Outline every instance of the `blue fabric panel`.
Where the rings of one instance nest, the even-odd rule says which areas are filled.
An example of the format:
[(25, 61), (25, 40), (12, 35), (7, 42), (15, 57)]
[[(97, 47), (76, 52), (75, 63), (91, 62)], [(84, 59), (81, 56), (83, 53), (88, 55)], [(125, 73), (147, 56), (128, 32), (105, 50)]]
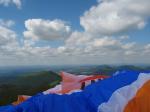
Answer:
[(140, 72), (128, 71), (123, 71), (125, 72), (120, 72), (119, 75), (114, 76), (110, 78), (100, 81), (91, 85), (87, 87), (81, 92), (74, 93), (70, 95), (62, 95), (50, 94), (48, 95), (38, 94), (32, 97), (28, 100), (21, 104), (17, 106), (0, 107), (0, 112), (97, 112), (98, 106), (104, 102), (107, 102), (113, 93), (113, 92), (122, 87), (130, 84), (136, 80), (137, 80), (139, 73)]

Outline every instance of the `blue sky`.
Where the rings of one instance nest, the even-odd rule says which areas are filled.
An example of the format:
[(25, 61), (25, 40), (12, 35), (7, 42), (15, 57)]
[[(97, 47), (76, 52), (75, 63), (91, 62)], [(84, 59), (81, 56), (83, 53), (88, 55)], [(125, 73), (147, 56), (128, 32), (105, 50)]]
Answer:
[[(35, 18), (52, 19), (50, 20), (56, 19), (58, 18), (67, 21), (70, 25), (71, 23), (72, 28), (76, 30), (83, 30), (83, 29), (80, 25), (80, 24), (79, 20), (81, 15), (93, 5), (96, 5), (96, 0), (89, 0), (88, 2), (85, 0), (44, 0), (44, 3), (43, 0), (23, 0), (21, 9), (18, 10), (15, 5), (12, 5), (12, 3), (9, 7), (1, 6), (0, 7), (0, 17), (7, 20), (11, 20), (15, 21), (16, 25), (12, 28), (20, 35), (18, 38), (22, 38), (22, 32), (25, 30), (24, 21), (31, 18)], [(58, 46), (58, 45), (63, 43), (58, 41), (54, 42), (38, 42), (39, 45), (42, 45), (46, 43), (49, 43), (54, 46)]]
[(150, 33), (150, 20), (149, 20), (146, 27), (143, 29), (138, 31), (136, 30), (130, 32), (129, 34), (132, 38), (131, 39), (133, 42), (134, 40), (142, 44), (145, 44), (150, 43), (150, 37), (149, 39)]
[(0, 0), (0, 28), (1, 32), (0, 39), (0, 47), (2, 52), (0, 55), (0, 63), (8, 65), (39, 65), (39, 64), (43, 65), (51, 63), (52, 65), (73, 64), (113, 64), (126, 63), (124, 64), (148, 63), (150, 62), (149, 58), (150, 52), (150, 27), (149, 0), (144, 0), (144, 2), (137, 0), (120, 1), (116, 0), (116, 1), (111, 0), (109, 1), (105, 0), (102, 2), (99, 0), (18, 0), (14, 1), (12, 0), (4, 1)]
[(96, 0), (59, 0), (23, 0), (21, 9), (18, 10), (14, 5), (12, 5), (8, 7), (1, 6), (0, 9), (0, 17), (7, 19), (15, 20), (16, 21), (16, 25), (15, 27), (18, 32), (22, 31), (25, 29), (24, 26), (24, 21), (30, 18), (37, 18), (50, 19), (52, 20), (58, 18), (67, 21), (71, 24), (74, 29), (80, 30), (82, 29), (79, 22), (79, 17), (87, 10), (91, 7), (91, 6), (96, 4)]

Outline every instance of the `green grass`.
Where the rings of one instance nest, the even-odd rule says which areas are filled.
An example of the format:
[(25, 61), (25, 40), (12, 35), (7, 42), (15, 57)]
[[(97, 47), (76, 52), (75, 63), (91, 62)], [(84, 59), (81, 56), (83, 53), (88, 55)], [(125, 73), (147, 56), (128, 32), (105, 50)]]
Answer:
[(45, 72), (40, 72), (28, 74), (24, 74), (19, 76), (13, 77), (8, 77), (8, 81), (4, 81), (7, 79), (4, 77), (6, 79), (2, 79), (3, 77), (0, 78), (0, 105), (4, 105), (9, 104), (16, 100), (18, 95), (34, 95), (40, 92), (42, 92), (52, 87), (53, 87), (59, 83), (61, 79), (59, 75), (53, 72), (49, 71), (43, 71)]

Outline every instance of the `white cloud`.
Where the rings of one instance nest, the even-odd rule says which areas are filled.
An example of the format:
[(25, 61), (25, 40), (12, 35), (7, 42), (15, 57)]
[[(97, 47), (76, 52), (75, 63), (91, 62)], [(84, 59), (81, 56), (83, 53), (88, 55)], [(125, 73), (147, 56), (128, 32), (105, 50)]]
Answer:
[(88, 56), (96, 54), (97, 55), (101, 55), (108, 54), (113, 52), (120, 51), (122, 50), (123, 52), (127, 49), (133, 47), (132, 43), (124, 44), (122, 41), (122, 40), (112, 37), (102, 36), (104, 37), (99, 38), (95, 38), (91, 35), (83, 32), (84, 33), (78, 32), (73, 32), (71, 36), (65, 41), (65, 45), (58, 48), (58, 52), (59, 50), (62, 54), (64, 51), (65, 55), (67, 51), (67, 54), (71, 55), (71, 54), (80, 56), (79, 55), (85, 56), (89, 57)]
[(16, 38), (17, 36), (15, 32), (7, 28), (0, 26), (0, 46), (7, 45), (8, 44), (12, 44), (16, 43)]
[(70, 47), (75, 46), (73, 47), (79, 46), (83, 46), (88, 44), (91, 39), (92, 38), (90, 34), (75, 31), (75, 32), (72, 33), (69, 38), (65, 41), (66, 45)]
[(96, 6), (93, 6), (90, 10), (86, 11), (80, 20), (81, 25), (84, 27), (85, 31), (93, 33), (97, 33), (101, 35), (111, 35), (116, 33), (120, 33), (132, 29), (136, 28), (139, 29), (143, 28), (146, 24), (146, 20), (150, 15), (149, 11), (150, 9), (150, 1), (148, 0), (108, 0), (103, 0), (102, 2), (98, 2), (100, 3)]
[(25, 47), (29, 47), (35, 45), (35, 41), (31, 40), (23, 40), (23, 43)]
[[(84, 32), (78, 31), (72, 31), (70, 26), (66, 21), (60, 20), (30, 19), (25, 21), (26, 31), (23, 32), (24, 36), (21, 47), (17, 39), (17, 34), (11, 28), (13, 22), (4, 21), (0, 19), (0, 62), (4, 62), (8, 64), (12, 63), (19, 64), (81, 64), (110, 64), (123, 63), (128, 64), (143, 63), (150, 63), (150, 44), (144, 45), (138, 42), (130, 40), (130, 36), (126, 35), (126, 31), (133, 29), (140, 29), (144, 28), (147, 23), (146, 19), (150, 16), (149, 9), (150, 4), (149, 0), (143, 0), (145, 1), (137, 0), (101, 0), (97, 6), (93, 6), (90, 10), (86, 11), (84, 15), (80, 18), (80, 22), (84, 29)], [(42, 40), (51, 41), (56, 40), (60, 41), (60, 40), (65, 42), (59, 46), (52, 47), (48, 43), (41, 47), (35, 42), (39, 42)]]
[[(7, 41), (6, 40), (2, 42), (2, 40), (0, 40), (2, 43), (6, 43), (7, 44), (2, 44), (0, 48), (1, 51), (0, 56), (0, 60), (5, 60), (9, 65), (10, 63), (9, 62), (17, 64), (26, 64), (30, 65), (41, 64), (108, 64), (125, 63), (129, 64), (140, 63), (148, 63), (150, 51), (149, 50), (149, 45), (141, 46), (132, 42), (123, 42), (125, 41), (114, 37), (106, 37), (106, 36), (99, 38), (94, 38), (88, 35), (88, 39), (86, 38), (86, 34), (79, 32), (74, 32), (71, 37), (66, 40), (64, 45), (54, 48), (48, 45), (46, 45), (42, 47), (38, 47), (38, 45), (35, 45), (35, 42), (31, 40), (24, 40), (24, 45), (22, 46), (15, 45), (13, 46)], [(3, 33), (3, 37), (6, 34), (12, 35), (14, 34), (10, 31), (11, 33)], [(11, 40), (9, 36), (9, 41)]]
[(14, 25), (16, 23), (12, 20), (6, 20), (0, 19), (0, 25), (6, 27), (10, 27)]
[(116, 46), (120, 44), (120, 41), (117, 40), (110, 37), (102, 37), (104, 38), (94, 39), (94, 40), (92, 44), (94, 45), (92, 46), (98, 47), (111, 46)]
[(132, 43), (127, 43), (122, 46), (122, 48), (127, 49), (131, 49), (135, 47), (136, 43), (134, 42), (130, 42)]
[(130, 38), (128, 35), (124, 35), (119, 38), (122, 40), (126, 40)]
[(146, 45), (145, 44), (144, 51), (146, 54), (146, 55), (149, 54), (148, 57), (150, 54), (150, 43)]
[(21, 5), (21, 0), (13, 0), (13, 2), (18, 8), (22, 8), (21, 7), (22, 3)]
[(21, 1), (22, 0), (0, 0), (0, 4), (4, 5), (5, 6), (10, 6), (8, 5), (13, 4), (17, 6), (17, 8), (19, 8), (20, 9), (22, 4)]
[[(11, 60), (8, 59), (12, 59), (13, 61), (12, 57), (16, 56), (15, 53), (15, 51), (16, 53), (18, 48), (19, 50), (19, 44), (17, 40), (17, 36), (16, 32), (15, 32), (12, 30), (6, 27), (0, 25), (0, 52), (1, 50), (0, 55), (0, 60), (1, 64), (0, 65), (7, 65), (6, 62)], [(2, 63), (3, 62), (5, 63)]]
[(28, 31), (26, 31), (23, 33), (25, 38), (36, 40), (57, 40), (66, 38), (70, 35), (71, 31), (71, 29), (69, 25), (67, 25), (67, 23), (61, 20), (56, 20), (50, 21), (52, 20), (36, 19), (30, 19), (25, 21), (25, 26), (27, 30)]

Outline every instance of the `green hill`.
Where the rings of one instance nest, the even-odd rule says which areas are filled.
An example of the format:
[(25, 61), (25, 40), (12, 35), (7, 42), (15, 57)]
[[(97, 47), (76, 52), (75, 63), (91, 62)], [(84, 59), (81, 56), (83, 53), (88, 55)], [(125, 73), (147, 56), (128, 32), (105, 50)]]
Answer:
[(11, 103), (16, 100), (18, 95), (33, 95), (39, 92), (41, 92), (50, 88), (54, 86), (59, 83), (61, 79), (60, 79), (59, 75), (51, 71), (45, 71), (43, 72), (37, 72), (33, 73), (25, 74), (18, 76), (7, 77), (3, 76), (0, 77), (0, 105), (10, 104)]

